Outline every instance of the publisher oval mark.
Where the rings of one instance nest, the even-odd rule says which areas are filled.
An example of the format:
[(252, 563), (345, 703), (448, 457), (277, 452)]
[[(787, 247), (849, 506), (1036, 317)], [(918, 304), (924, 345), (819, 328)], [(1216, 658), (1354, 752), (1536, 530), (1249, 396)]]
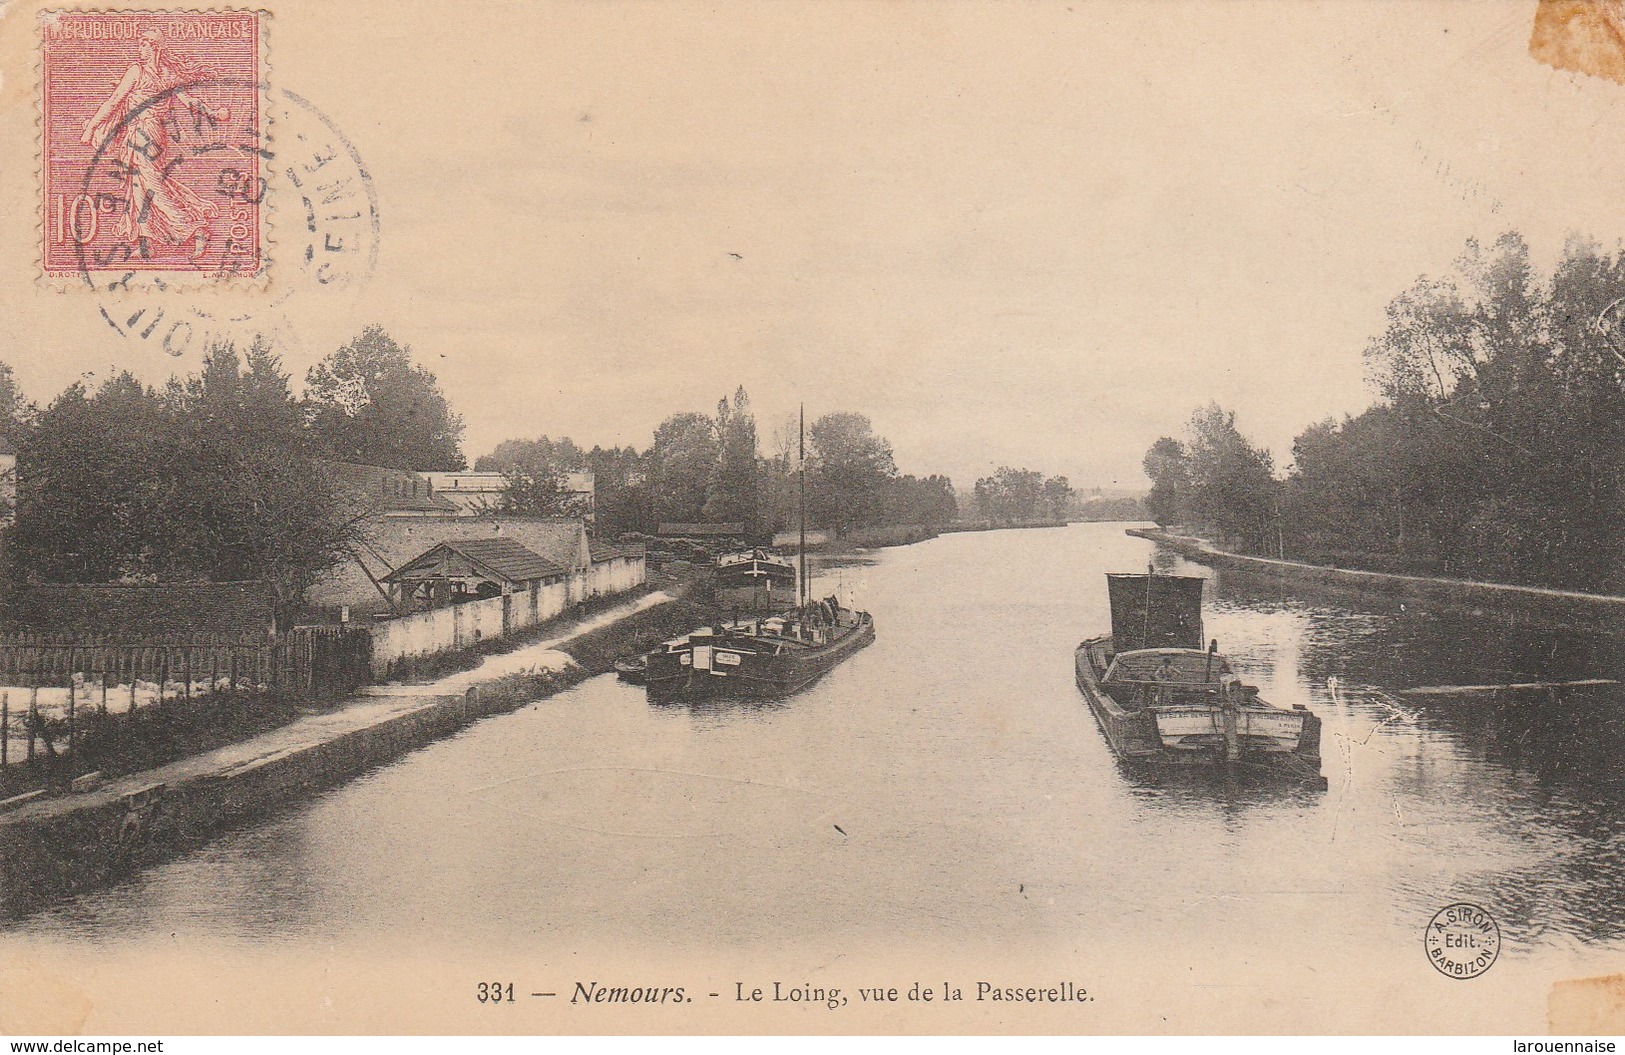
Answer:
[(1481, 907), (1470, 903), (1453, 903), (1440, 910), (1432, 919), (1426, 928), (1424, 944), (1428, 960), (1441, 974), (1454, 979), (1471, 979), (1483, 974), (1497, 961), (1501, 948), (1501, 935), (1496, 919)]

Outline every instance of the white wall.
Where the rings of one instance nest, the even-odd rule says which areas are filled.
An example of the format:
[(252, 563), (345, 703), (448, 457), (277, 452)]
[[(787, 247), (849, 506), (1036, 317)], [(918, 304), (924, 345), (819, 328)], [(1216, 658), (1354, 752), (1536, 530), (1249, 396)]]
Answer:
[[(382, 621), (373, 625), (372, 671), (375, 677), (385, 676), (392, 665), (401, 659), (472, 647), (489, 639), (502, 637), (559, 616), (585, 596), (590, 587), (587, 573), (572, 576), (570, 581), (541, 586), (534, 592), (524, 591)], [(503, 626), (505, 604), (508, 609), (507, 626)]]
[(595, 562), (592, 567), (591, 596), (610, 596), (636, 588), (646, 582), (646, 562), (643, 555), (633, 557), (621, 556), (605, 561)]

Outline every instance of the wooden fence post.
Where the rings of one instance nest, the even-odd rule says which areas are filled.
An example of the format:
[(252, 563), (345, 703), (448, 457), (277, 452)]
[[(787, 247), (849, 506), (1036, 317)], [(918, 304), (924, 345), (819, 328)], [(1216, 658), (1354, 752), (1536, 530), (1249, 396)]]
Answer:
[(75, 751), (76, 731), (76, 707), (78, 691), (78, 685), (70, 672), (67, 680), (68, 690), (67, 718), (68, 724), (68, 782), (72, 781), (77, 768)]
[(27, 760), (32, 764), (35, 757), (35, 734), (38, 721), (37, 702), (38, 689), (37, 684), (31, 687), (27, 727), (28, 731), (27, 748)]
[(188, 647), (182, 647), (182, 664), (185, 683), (184, 696), (189, 703), (192, 696), (192, 663), (191, 659), (192, 649)]
[(100, 701), (100, 710), (103, 717), (107, 715), (108, 710), (107, 701), (108, 694), (107, 679), (104, 660), (103, 669), (99, 675)]

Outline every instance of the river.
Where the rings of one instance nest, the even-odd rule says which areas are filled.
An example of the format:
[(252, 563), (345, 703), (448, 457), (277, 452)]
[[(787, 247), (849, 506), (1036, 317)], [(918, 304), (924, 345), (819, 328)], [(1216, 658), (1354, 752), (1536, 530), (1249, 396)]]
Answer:
[[(837, 588), (877, 615), (878, 642), (804, 693), (781, 703), (650, 706), (641, 690), (604, 677), (470, 729), (111, 888), (62, 901), (0, 934), (58, 964), (171, 955), (226, 964), (401, 961), (519, 966), (521, 988), (568, 989), (581, 970), (620, 963), (702, 972), (697, 987), (735, 998), (734, 976), (864, 985), (850, 974), (880, 963), (972, 979), (980, 972), (1067, 972), (1099, 997), (1084, 1016), (1041, 1021), (1074, 1029), (1510, 1031), (1540, 1027), (1551, 980), (1619, 970), (1625, 956), (1625, 733), (1617, 695), (1502, 703), (1480, 697), (1399, 698), (1402, 687), (1619, 675), (1618, 641), (1575, 632), (1510, 631), (1493, 620), (1302, 596), (1227, 575), (1209, 591), (1207, 632), (1273, 703), (1306, 705), (1322, 717), (1325, 790), (1216, 779), (1151, 785), (1119, 769), (1071, 679), (1072, 647), (1108, 625), (1103, 572), (1146, 567), (1210, 576), (1109, 524), (963, 534), (820, 564), (820, 593)], [(1427, 919), (1454, 900), (1484, 905), (1502, 929), (1502, 959), (1480, 980), (1445, 980), (1426, 963), (1420, 943)], [(414, 1021), (405, 1010), (362, 1031)]]

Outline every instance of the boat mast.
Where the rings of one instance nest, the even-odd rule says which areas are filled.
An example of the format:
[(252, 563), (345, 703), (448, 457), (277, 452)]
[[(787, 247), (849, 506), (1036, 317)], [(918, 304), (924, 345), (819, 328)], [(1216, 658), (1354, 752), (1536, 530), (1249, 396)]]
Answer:
[(1149, 624), (1152, 599), (1152, 583), (1155, 573), (1154, 565), (1148, 564), (1146, 583), (1146, 594), (1142, 616), (1142, 648), (1148, 648), (1153, 647), (1149, 639)]
[(804, 608), (808, 602), (806, 550), (807, 546), (806, 529), (805, 431), (805, 411), (803, 403), (800, 407), (798, 468), (799, 486), (799, 536), (797, 590), (797, 606)]

